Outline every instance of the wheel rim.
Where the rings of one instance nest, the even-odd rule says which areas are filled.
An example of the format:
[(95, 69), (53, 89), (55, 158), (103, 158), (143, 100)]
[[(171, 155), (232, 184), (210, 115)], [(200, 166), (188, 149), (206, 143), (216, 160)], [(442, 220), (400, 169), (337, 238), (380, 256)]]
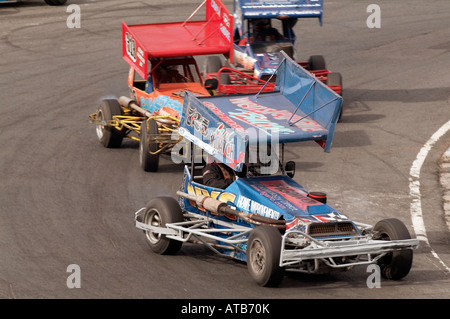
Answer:
[(254, 240), (250, 248), (250, 260), (251, 266), (255, 273), (259, 275), (260, 274), (264, 271), (265, 266), (266, 262), (265, 251), (264, 247), (260, 241), (258, 240)]
[[(378, 263), (381, 266), (385, 266), (389, 264), (392, 260), (392, 252), (386, 254), (381, 258), (380, 259)], [(389, 235), (385, 232), (384, 231), (379, 233), (376, 239), (379, 240), (390, 241), (391, 239)]]
[[(97, 124), (96, 127), (96, 133), (99, 140), (103, 139), (104, 131), (105, 126), (101, 124)], [(99, 122), (103, 122), (104, 118), (103, 113), (101, 110), (98, 110), (97, 117), (97, 121)]]
[[(161, 227), (162, 226), (161, 217), (159, 213), (156, 210), (152, 210), (146, 214), (145, 223), (151, 226), (157, 227)], [(150, 243), (154, 244), (158, 243), (161, 239), (162, 234), (158, 233), (155, 233), (151, 231), (146, 231), (146, 236), (148, 240)]]

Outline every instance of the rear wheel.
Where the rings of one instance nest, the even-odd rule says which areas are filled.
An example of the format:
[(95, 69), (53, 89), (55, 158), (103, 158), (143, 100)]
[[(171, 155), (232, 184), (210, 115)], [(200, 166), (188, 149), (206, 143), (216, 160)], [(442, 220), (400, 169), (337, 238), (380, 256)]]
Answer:
[[(343, 96), (343, 86), (342, 77), (341, 73), (337, 72), (332, 72), (327, 75), (327, 77), (326, 84), (329, 86), (340, 86), (341, 90), (342, 91), (338, 94), (341, 96)], [(342, 107), (338, 118), (340, 120), (342, 116)]]
[(281, 247), (282, 241), (280, 232), (276, 228), (269, 226), (259, 226), (251, 231), (247, 245), (247, 267), (252, 278), (261, 286), (276, 286), (280, 284), (284, 275), (284, 268), (279, 266)]
[(97, 136), (99, 140), (102, 145), (108, 148), (115, 148), (120, 147), (123, 139), (123, 133), (107, 123), (113, 120), (113, 116), (121, 115), (122, 110), (120, 105), (117, 100), (111, 99), (107, 99), (102, 101), (102, 102), (97, 110), (96, 118), (99, 124), (96, 125), (96, 130)]
[(159, 147), (159, 143), (157, 143), (156, 139), (158, 135), (158, 127), (157, 122), (153, 119), (142, 121), (141, 128), (139, 148), (139, 152), (140, 164), (144, 171), (150, 172), (154, 172), (158, 170), (159, 162), (159, 153), (156, 153)]
[(68, 1), (66, 0), (45, 0), (46, 4), (51, 5), (62, 5), (66, 3)]
[[(411, 268), (413, 259), (413, 253), (411, 249), (406, 249), (404, 250), (394, 251), (384, 256), (378, 261), (383, 277), (394, 280), (398, 280), (406, 276), (409, 272)], [(400, 220), (393, 218), (389, 219), (385, 219), (378, 222), (373, 229), (375, 234), (373, 239), (384, 240), (395, 240), (410, 239), (411, 237), (405, 225)]]
[[(144, 215), (144, 223), (156, 227), (163, 227), (168, 223), (182, 222), (184, 219), (179, 203), (172, 197), (157, 197), (147, 203)], [(165, 235), (155, 232), (145, 230), (146, 241), (153, 252), (163, 255), (166, 254), (175, 254), (182, 247), (182, 242), (177, 240), (167, 238)]]
[(308, 63), (309, 67), (309, 70), (313, 71), (320, 70), (326, 70), (326, 65), (324, 57), (321, 55), (312, 55), (314, 56), (310, 56)]
[[(326, 84), (329, 85), (327, 86), (338, 85), (342, 87), (342, 77), (341, 73), (337, 72), (332, 72), (327, 75), (327, 76)], [(342, 90), (341, 88), (341, 93), (339, 93), (339, 95), (343, 96), (343, 88)]]

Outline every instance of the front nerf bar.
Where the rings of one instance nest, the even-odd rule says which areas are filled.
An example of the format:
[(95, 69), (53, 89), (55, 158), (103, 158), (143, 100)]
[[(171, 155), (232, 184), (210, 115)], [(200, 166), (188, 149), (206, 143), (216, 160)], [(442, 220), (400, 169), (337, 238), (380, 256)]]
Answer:
[[(311, 237), (300, 231), (292, 231), (287, 233), (283, 236), (282, 247), (280, 258), (280, 266), (283, 267), (294, 265), (306, 260), (322, 259), (328, 266), (335, 268), (346, 267), (356, 265), (370, 264), (375, 262), (386, 254), (393, 251), (409, 249), (417, 249), (419, 245), (419, 239), (392, 240), (388, 241), (382, 240), (376, 240), (366, 237), (361, 237), (345, 240), (318, 240)], [(286, 249), (286, 241), (294, 232), (311, 240), (311, 244), (305, 248), (299, 249)], [(347, 257), (362, 256), (366, 256), (366, 260), (348, 261), (350, 262), (335, 264), (326, 258)]]

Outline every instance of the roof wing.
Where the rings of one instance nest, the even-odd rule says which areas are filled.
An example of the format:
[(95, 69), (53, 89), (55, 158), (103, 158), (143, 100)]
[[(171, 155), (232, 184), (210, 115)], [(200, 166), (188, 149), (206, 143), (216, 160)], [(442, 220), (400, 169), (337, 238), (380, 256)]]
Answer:
[(263, 18), (278, 18), (282, 17), (287, 18), (319, 18), (320, 23), (322, 24), (323, 0), (280, 0), (276, 1), (270, 0), (234, 0), (234, 9), (237, 16), (236, 18), (246, 19)]
[(290, 58), (286, 53), (282, 51), (283, 60), (278, 67), (275, 90), (277, 90), (296, 107), (291, 118), (288, 121), (290, 126), (303, 126), (302, 122), (306, 123), (310, 120), (317, 123), (328, 131), (326, 139), (316, 140), (323, 148), (325, 152), (330, 152), (336, 126), (342, 107), (343, 98), (325, 84)]
[(246, 156), (247, 146), (254, 145), (283, 143), (307, 141), (316, 141), (323, 147), (325, 152), (330, 151), (336, 125), (342, 105), (342, 98), (299, 65), (292, 60), (283, 52), (283, 59), (277, 71), (276, 89), (274, 92), (252, 95), (238, 95), (203, 97), (197, 98), (192, 94), (188, 93), (185, 97), (179, 130), (179, 134), (200, 147), (220, 161), (228, 165), (236, 171), (241, 171)]
[[(225, 5), (219, 0), (204, 0), (203, 2), (185, 22), (176, 22), (149, 24), (133, 25), (127, 25), (124, 21), (122, 24), (122, 56), (143, 78), (147, 78), (148, 66), (148, 59), (157, 58), (201, 55), (220, 54), (228, 54), (232, 60), (233, 54), (232, 33), (233, 19)], [(205, 6), (205, 19), (201, 21), (189, 21), (204, 4)]]

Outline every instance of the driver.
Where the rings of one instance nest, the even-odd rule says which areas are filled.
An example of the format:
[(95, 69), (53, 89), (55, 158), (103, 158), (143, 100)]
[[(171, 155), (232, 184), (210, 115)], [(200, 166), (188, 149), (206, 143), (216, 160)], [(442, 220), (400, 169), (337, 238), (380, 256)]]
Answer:
[(155, 72), (155, 79), (156, 87), (158, 88), (160, 83), (183, 83), (187, 82), (186, 78), (182, 75), (179, 72), (176, 65), (170, 66), (161, 65), (156, 68)]
[(209, 155), (207, 159), (207, 163), (202, 171), (203, 179), (203, 184), (207, 186), (212, 187), (224, 189), (227, 187), (236, 179), (234, 171), (226, 165), (222, 163), (218, 163)]
[(283, 39), (283, 35), (281, 35), (277, 29), (272, 27), (269, 19), (263, 19), (255, 23), (255, 29), (254, 40), (257, 41), (265, 41), (270, 42)]

